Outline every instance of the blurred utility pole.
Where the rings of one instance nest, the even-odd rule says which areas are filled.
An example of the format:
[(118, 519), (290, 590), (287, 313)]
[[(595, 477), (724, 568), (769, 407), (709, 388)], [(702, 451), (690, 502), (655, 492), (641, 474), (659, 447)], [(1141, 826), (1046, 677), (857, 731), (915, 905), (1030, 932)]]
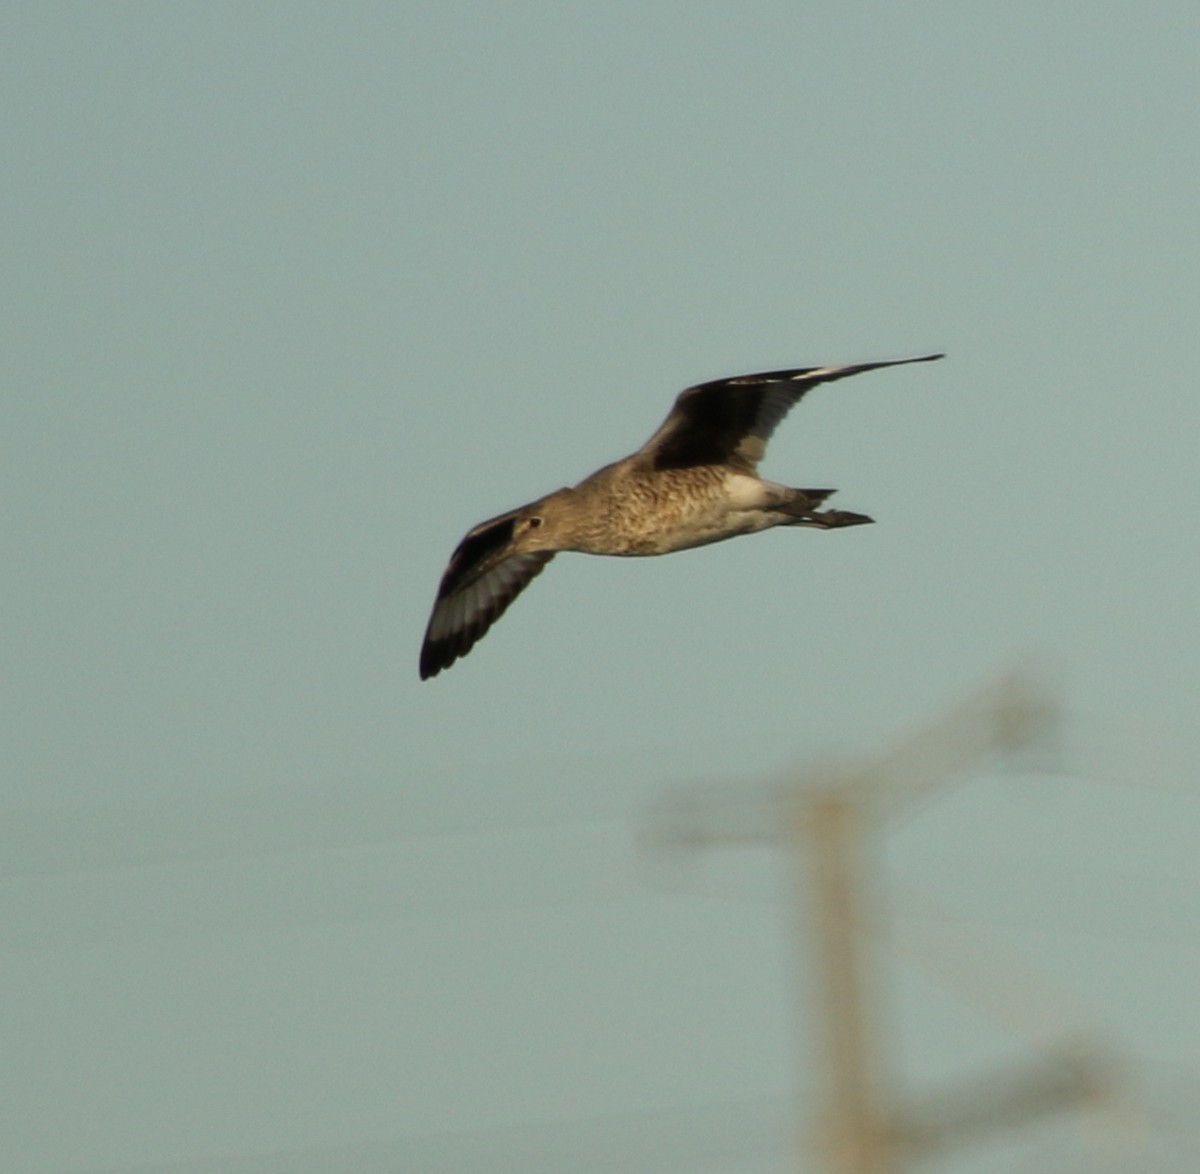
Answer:
[(819, 1169), (830, 1174), (895, 1174), (912, 1159), (960, 1144), (975, 1135), (1097, 1101), (1109, 1085), (1109, 1066), (1085, 1052), (1065, 1048), (1060, 1055), (920, 1109), (900, 1107), (890, 1092), (883, 1066), (868, 931), (879, 923), (869, 871), (872, 838), (877, 826), (988, 757), (1009, 754), (1040, 742), (1055, 725), (1055, 710), (1024, 676), (1013, 673), (975, 694), (884, 755), (857, 768), (832, 770), (775, 796), (775, 803), (740, 799), (725, 805), (685, 802), (665, 811), (659, 837), (678, 846), (705, 847), (736, 842), (770, 843), (785, 848), (795, 861), (807, 912), (801, 931), (809, 937), (816, 966), (813, 1020), (819, 1070), (824, 1077), (816, 1143)]

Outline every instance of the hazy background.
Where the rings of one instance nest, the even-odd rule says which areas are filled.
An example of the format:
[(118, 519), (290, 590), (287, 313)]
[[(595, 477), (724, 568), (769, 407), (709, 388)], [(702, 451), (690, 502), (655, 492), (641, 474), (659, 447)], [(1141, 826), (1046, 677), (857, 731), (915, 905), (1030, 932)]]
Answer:
[[(337, 4), (129, 3), (6, 5), (0, 24), (3, 677), (0, 1163), (33, 1174), (385, 1171), (786, 1171), (815, 1086), (806, 961), (784, 859), (749, 848), (671, 864), (638, 838), (645, 812), (682, 786), (782, 781), (827, 756), (872, 753), (1007, 664), (1035, 658), (1072, 711), (1070, 774), (984, 775), (929, 804), (887, 840), (893, 948), (879, 958), (897, 1090), (919, 1095), (1036, 1054), (945, 971), (959, 955), (992, 975), (1028, 1018), (1109, 1040), (1136, 1078), (1147, 1119), (1125, 1170), (1195, 1170), (1200, 1059), (1200, 793), (1193, 780), (1200, 646), (1197, 476), (1200, 144), (1196, 118), (1200, 18), (1193, 0), (1153, 3), (614, 3)], [(559, 558), (465, 662), (421, 685), (416, 654), (444, 560), (470, 524), (578, 478), (643, 442), (685, 384), (749, 370), (944, 351), (948, 360), (821, 388), (778, 430), (763, 472), (789, 484), (840, 486), (836, 505), (873, 514), (879, 525), (840, 533), (779, 532), (654, 561)], [(954, 1170), (1096, 1169), (1078, 1124), (1067, 1120), (946, 1159)], [(944, 937), (922, 960), (908, 949), (932, 926)]]

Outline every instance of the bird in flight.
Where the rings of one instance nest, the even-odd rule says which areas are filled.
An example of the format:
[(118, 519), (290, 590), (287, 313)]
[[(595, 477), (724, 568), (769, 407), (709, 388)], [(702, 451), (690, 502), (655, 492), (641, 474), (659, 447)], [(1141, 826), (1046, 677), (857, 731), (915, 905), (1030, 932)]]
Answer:
[(835, 490), (791, 488), (759, 478), (757, 468), (771, 434), (790, 409), (815, 385), (876, 369), (943, 358), (933, 354), (916, 358), (750, 374), (703, 383), (680, 392), (666, 420), (642, 447), (626, 458), (597, 470), (574, 487), (564, 488), (473, 527), (459, 543), (440, 582), (420, 656), (420, 678), (431, 678), (466, 654), (556, 553), (570, 551), (601, 555), (643, 556), (664, 554), (782, 525), (834, 529), (872, 522), (870, 517), (846, 511), (817, 509)]

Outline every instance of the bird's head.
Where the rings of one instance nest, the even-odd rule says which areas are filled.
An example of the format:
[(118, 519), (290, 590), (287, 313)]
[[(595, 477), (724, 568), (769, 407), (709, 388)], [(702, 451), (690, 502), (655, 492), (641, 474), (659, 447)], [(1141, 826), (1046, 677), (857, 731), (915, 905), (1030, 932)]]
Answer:
[(572, 489), (563, 488), (523, 507), (515, 520), (512, 543), (519, 549), (527, 551), (544, 550), (558, 551), (566, 548), (576, 519), (571, 504)]

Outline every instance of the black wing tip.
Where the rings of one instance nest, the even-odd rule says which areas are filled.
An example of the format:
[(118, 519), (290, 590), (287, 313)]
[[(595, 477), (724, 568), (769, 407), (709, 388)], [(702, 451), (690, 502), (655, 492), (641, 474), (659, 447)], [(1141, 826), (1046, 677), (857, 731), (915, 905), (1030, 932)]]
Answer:
[(726, 377), (705, 382), (686, 389), (684, 393), (738, 386), (752, 386), (773, 383), (800, 382), (811, 376), (814, 382), (822, 382), (844, 376), (900, 365), (937, 361), (946, 357), (945, 351), (910, 358), (883, 360), (838, 366), (834, 365), (821, 365), (759, 372)]
[(468, 654), (486, 631), (489, 625), (470, 624), (463, 628), (449, 633), (444, 637), (436, 639), (427, 638), (421, 650), (419, 669), (421, 681), (431, 679), (450, 667), (457, 661)]
[(440, 645), (427, 642), (423, 645), (420, 656), (419, 667), (420, 680), (424, 681), (431, 679), (453, 663), (454, 657), (447, 658), (444, 654), (444, 650)]
[(890, 368), (896, 366), (937, 361), (945, 358), (945, 351), (909, 358), (871, 361), (840, 366), (835, 365), (827, 367), (798, 370), (790, 377), (797, 381), (810, 380), (814, 383), (821, 383), (872, 371)]
[(419, 666), (420, 679), (424, 681), (434, 678), (440, 673), (448, 669), (472, 649), (483, 633), (456, 633), (445, 639), (427, 643), (422, 647)]
[[(894, 366), (937, 361), (946, 357), (945, 351), (907, 358), (872, 361), (861, 363), (849, 364), (844, 367), (833, 367), (828, 369), (850, 374), (887, 368)], [(823, 370), (820, 368), (811, 370)]]

